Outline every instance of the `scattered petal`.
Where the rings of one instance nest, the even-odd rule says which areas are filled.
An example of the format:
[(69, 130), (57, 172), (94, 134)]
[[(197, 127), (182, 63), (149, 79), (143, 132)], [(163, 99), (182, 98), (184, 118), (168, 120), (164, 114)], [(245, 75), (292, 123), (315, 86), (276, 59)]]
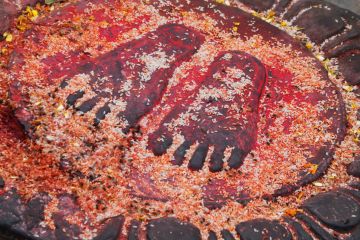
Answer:
[(316, 164), (308, 163), (303, 166), (308, 169), (308, 173), (312, 174), (313, 175), (317, 172), (318, 168), (318, 165)]
[(307, 47), (310, 51), (313, 47), (313, 44), (311, 42), (307, 42), (306, 45), (306, 49)]
[(348, 92), (352, 92), (354, 89), (352, 86), (346, 85), (342, 87), (344, 88), (343, 89)]
[(291, 209), (293, 208), (289, 209), (285, 210), (285, 211), (284, 213), (289, 216), (292, 217), (294, 217), (297, 213), (302, 212), (304, 212), (300, 209)]
[(313, 182), (313, 185), (317, 187), (322, 187), (325, 185), (323, 183), (317, 182)]
[(11, 33), (7, 32), (6, 31), (3, 35), (3, 37), (4, 37), (6, 42), (12, 42), (13, 40), (13, 35)]
[(289, 24), (285, 21), (281, 21), (280, 25), (283, 27), (289, 26), (287, 25)]

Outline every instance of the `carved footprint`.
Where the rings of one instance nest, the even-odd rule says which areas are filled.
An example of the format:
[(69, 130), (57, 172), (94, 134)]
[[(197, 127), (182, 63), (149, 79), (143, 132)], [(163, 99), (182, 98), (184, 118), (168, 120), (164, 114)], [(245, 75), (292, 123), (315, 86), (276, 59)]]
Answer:
[[(92, 110), (101, 102), (106, 102), (102, 106), (98, 106), (94, 119), (94, 124), (99, 124), (111, 110), (110, 105), (124, 105), (125, 107), (116, 107), (117, 114), (125, 125), (123, 129), (126, 133), (132, 127), (134, 127), (140, 118), (150, 111), (153, 106), (161, 99), (163, 93), (174, 70), (183, 62), (189, 60), (201, 45), (205, 39), (199, 33), (182, 25), (172, 24), (167, 24), (148, 34), (141, 38), (122, 45), (118, 47), (114, 50), (100, 57), (82, 64), (78, 67), (67, 72), (64, 72), (65, 78), (60, 87), (64, 90), (74, 90), (67, 98), (66, 102), (70, 106), (74, 106), (76, 110), (82, 113), (86, 113)], [(78, 89), (72, 89), (77, 83), (69, 84), (73, 81), (76, 81), (74, 77), (84, 73), (89, 79), (86, 89), (91, 89), (93, 95), (91, 98), (85, 99), (87, 92), (81, 85)]]
[(201, 170), (211, 145), (215, 148), (210, 158), (210, 170), (214, 172), (219, 171), (223, 168), (226, 148), (231, 148), (231, 154), (228, 160), (228, 165), (231, 169), (240, 167), (245, 157), (251, 150), (256, 141), (259, 101), (266, 78), (266, 69), (256, 58), (243, 52), (232, 51), (221, 53), (211, 65), (202, 83), (186, 101), (180, 103), (166, 116), (157, 130), (149, 136), (149, 147), (155, 155), (163, 155), (173, 143), (173, 139), (176, 134), (181, 134), (185, 139), (174, 153), (173, 163), (177, 165), (183, 164), (187, 152), (193, 144), (198, 144), (195, 151), (190, 158), (188, 167), (193, 170)]

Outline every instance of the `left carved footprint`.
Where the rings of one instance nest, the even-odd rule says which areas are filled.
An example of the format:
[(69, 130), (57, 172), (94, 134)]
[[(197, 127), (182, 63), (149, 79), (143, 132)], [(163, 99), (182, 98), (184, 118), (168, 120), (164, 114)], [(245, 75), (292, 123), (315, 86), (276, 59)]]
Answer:
[(210, 170), (214, 172), (222, 170), (225, 157), (225, 149), (231, 149), (231, 154), (227, 161), (230, 168), (239, 168), (247, 154), (251, 151), (255, 143), (257, 134), (258, 111), (260, 98), (266, 78), (266, 71), (261, 62), (254, 57), (243, 52), (232, 51), (221, 53), (210, 66), (205, 78), (202, 83), (187, 100), (180, 103), (166, 116), (157, 130), (149, 136), (149, 148), (158, 156), (165, 154), (168, 148), (172, 145), (175, 135), (179, 134), (183, 136), (184, 140), (174, 153), (173, 163), (177, 165), (183, 164), (187, 152), (193, 144), (198, 144), (195, 151), (190, 158), (188, 167), (193, 170), (199, 170), (203, 168), (209, 149), (213, 145), (214, 150), (210, 158)]
[[(168, 80), (178, 65), (185, 61), (189, 60), (201, 45), (203, 41), (202, 35), (195, 31), (182, 25), (174, 24), (166, 24), (140, 38), (119, 46), (114, 50), (96, 59), (89, 61), (82, 65), (73, 72), (68, 73), (66, 80), (77, 74), (86, 74), (90, 76), (89, 86), (96, 95), (84, 101), (85, 91), (81, 88), (71, 94), (67, 98), (67, 105), (77, 105), (76, 108), (79, 112), (84, 113), (91, 111), (103, 99), (109, 99), (106, 103), (97, 110), (95, 117), (95, 123), (99, 123), (111, 111), (109, 105), (121, 102), (120, 103), (127, 106), (122, 110), (118, 110), (118, 117), (128, 125), (124, 127), (124, 131), (127, 131), (136, 124), (138, 120), (148, 112), (161, 99), (162, 94), (168, 83)], [(67, 88), (68, 82), (64, 81), (61, 88)]]

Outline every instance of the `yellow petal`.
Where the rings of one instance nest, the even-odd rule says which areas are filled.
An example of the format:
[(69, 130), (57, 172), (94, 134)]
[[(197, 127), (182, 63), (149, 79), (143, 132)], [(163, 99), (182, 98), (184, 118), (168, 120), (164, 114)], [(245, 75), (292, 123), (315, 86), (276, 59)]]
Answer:
[(109, 24), (107, 21), (103, 21), (101, 22), (100, 23), (100, 27), (103, 28), (107, 28)]
[(64, 110), (64, 107), (61, 103), (56, 109), (57, 112), (60, 112)]
[(31, 15), (30, 19), (33, 21), (36, 20), (39, 14), (37, 10), (33, 9), (32, 11), (31, 9)]
[(1, 54), (5, 55), (6, 54), (8, 53), (8, 49), (4, 47), (1, 49)]
[(25, 11), (28, 13), (31, 13), (32, 8), (29, 6), (27, 6)]
[(356, 102), (352, 102), (351, 105), (352, 110), (353, 109), (357, 109), (358, 106)]
[(31, 11), (33, 16), (36, 17), (39, 15), (38, 11), (34, 9)]
[(309, 169), (309, 174), (310, 172), (313, 176), (317, 171), (318, 167), (318, 165), (314, 165)]
[(4, 37), (6, 42), (12, 42), (13, 38), (13, 35), (11, 33), (7, 32), (6, 31), (3, 35), (3, 37)]
[(318, 60), (323, 61), (325, 60), (324, 56), (319, 54), (317, 54), (316, 57)]
[(346, 86), (343, 86), (343, 89), (348, 92), (349, 92), (353, 91), (353, 87), (348, 85), (344, 85)]
[(303, 211), (300, 209), (287, 209), (286, 211), (285, 209), (285, 214), (289, 216), (293, 217), (298, 213)]
[(268, 18), (274, 17), (276, 13), (272, 10), (269, 11), (267, 17), (268, 15)]
[(282, 27), (284, 27), (288, 26), (288, 23), (286, 21), (282, 21), (281, 24)]
[(252, 15), (256, 17), (259, 17), (260, 15), (261, 14), (255, 11), (251, 13), (253, 14)]
[(306, 44), (306, 48), (310, 49), (310, 51), (313, 47), (312, 43), (311, 42), (307, 42)]

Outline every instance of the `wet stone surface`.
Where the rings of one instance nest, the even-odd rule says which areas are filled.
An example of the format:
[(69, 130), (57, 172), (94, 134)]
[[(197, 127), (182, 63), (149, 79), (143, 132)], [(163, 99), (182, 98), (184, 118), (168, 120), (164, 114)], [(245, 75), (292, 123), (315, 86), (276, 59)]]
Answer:
[(166, 218), (160, 219), (150, 221), (147, 226), (147, 239), (150, 240), (191, 240), (189, 239), (197, 240), (201, 239), (200, 231), (196, 227), (191, 224), (187, 223), (183, 223), (173, 218)]
[(121, 216), (117, 217), (115, 217), (111, 219), (108, 221), (100, 232), (93, 240), (117, 240), (121, 234), (122, 229), (124, 222), (124, 218)]
[[(284, 18), (290, 21), (294, 20), (294, 24), (300, 27), (305, 34), (314, 42), (318, 44), (323, 44), (323, 49), (328, 57), (334, 58), (335, 57), (339, 59), (340, 70), (344, 75), (345, 79), (352, 85), (358, 85), (360, 82), (360, 75), (358, 67), (360, 63), (359, 57), (360, 17), (350, 10), (357, 10), (350, 5), (356, 3), (340, 1), (340, 5), (348, 5), (348, 10), (338, 7), (330, 2), (318, 0), (317, 1), (301, 0), (291, 5), (294, 1), (288, 0), (283, 0), (275, 4), (272, 0), (262, 1), (246, 1), (238, 0), (256, 10), (263, 11), (271, 9), (274, 6), (275, 11), (279, 14), (284, 13), (288, 6), (292, 6), (285, 12)], [(339, 1), (331, 1), (336, 3)]]
[(303, 207), (308, 210), (324, 223), (332, 228), (345, 229), (353, 227), (357, 225), (360, 221), (360, 208), (359, 204), (356, 200), (351, 197), (344, 194), (333, 192), (321, 194), (309, 199), (304, 202)]
[(272, 239), (281, 239), (288, 240), (292, 239), (291, 233), (283, 226), (278, 222), (277, 221), (273, 221), (262, 219), (255, 219), (257, 220), (253, 220), (246, 222), (240, 223), (240, 224), (236, 226), (236, 230), (238, 234), (239, 234), (241, 239), (250, 240), (261, 239), (265, 238)]
[(347, 170), (348, 174), (349, 174), (356, 177), (360, 177), (360, 157), (355, 157), (354, 161), (348, 165)]

